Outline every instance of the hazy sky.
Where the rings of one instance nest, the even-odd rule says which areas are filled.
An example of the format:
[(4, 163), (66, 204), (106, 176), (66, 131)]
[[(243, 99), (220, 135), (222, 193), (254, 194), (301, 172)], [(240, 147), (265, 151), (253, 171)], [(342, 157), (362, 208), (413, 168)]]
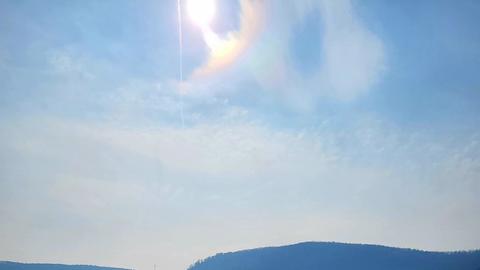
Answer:
[[(480, 6), (480, 1), (348, 1), (218, 0), (217, 14), (211, 28), (223, 47), (212, 49), (185, 13), (183, 20), (184, 83), (179, 83), (179, 55), (176, 1), (0, 0), (0, 260), (94, 264), (137, 268), (182, 270), (198, 259), (224, 251), (312, 240), (371, 243), (432, 250), (480, 249)], [(182, 128), (181, 108), (185, 122)]]

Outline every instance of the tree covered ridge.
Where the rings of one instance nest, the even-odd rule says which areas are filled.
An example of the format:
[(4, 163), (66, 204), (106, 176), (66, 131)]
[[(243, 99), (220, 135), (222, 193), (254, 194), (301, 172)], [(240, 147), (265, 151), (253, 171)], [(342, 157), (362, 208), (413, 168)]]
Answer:
[(291, 270), (335, 269), (340, 270), (346, 269), (367, 270), (473, 270), (480, 270), (480, 250), (471, 251), (437, 252), (363, 244), (350, 244), (330, 242), (307, 242), (287, 246), (259, 248), (234, 252), (220, 253), (197, 262), (188, 268), (191, 270)]
[(125, 270), (127, 269), (120, 268), (108, 267), (89, 265), (71, 265), (61, 264), (39, 263), (22, 263), (7, 261), (0, 261), (0, 270)]

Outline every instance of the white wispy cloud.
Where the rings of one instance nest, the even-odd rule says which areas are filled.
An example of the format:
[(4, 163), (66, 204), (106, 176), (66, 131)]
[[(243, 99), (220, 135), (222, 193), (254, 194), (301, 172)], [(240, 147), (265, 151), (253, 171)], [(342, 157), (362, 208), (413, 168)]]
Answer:
[[(286, 24), (288, 31), (292, 31), (292, 26), (304, 20), (309, 16), (314, 16), (322, 22), (322, 30), (317, 33), (309, 33), (313, 36), (320, 35), (321, 43), (316, 45), (318, 52), (321, 56), (321, 61), (313, 75), (303, 76), (300, 71), (295, 70), (286, 60), (284, 64), (285, 74), (296, 74), (293, 81), (288, 82), (292, 76), (285, 76), (286, 85), (296, 92), (287, 96), (292, 96), (299, 93), (308, 96), (304, 99), (308, 99), (314, 96), (323, 98), (328, 97), (346, 101), (352, 100), (369, 91), (380, 78), (386, 67), (386, 53), (381, 39), (368, 29), (366, 25), (357, 14), (352, 2), (347, 0), (339, 1), (299, 1), (291, 4), (290, 21)], [(283, 47), (282, 52), (282, 58), (287, 59), (288, 47)]]
[[(167, 125), (128, 127), (112, 123), (76, 121), (51, 117), (14, 119), (2, 123), (4, 131), (0, 139), (1, 155), (1, 214), (9, 222), (1, 223), (0, 228), (10, 245), (2, 245), (2, 253), (11, 258), (27, 254), (36, 255), (38, 246), (23, 245), (30, 239), (51, 243), (59, 245), (63, 241), (79, 243), (64, 249), (58, 257), (48, 255), (50, 259), (116, 264), (123, 262), (132, 246), (153, 248), (168, 257), (172, 267), (180, 269), (196, 259), (221, 250), (313, 239), (323, 239), (385, 243), (422, 248), (473, 248), (478, 239), (472, 238), (471, 230), (480, 224), (479, 218), (465, 219), (461, 216), (478, 208), (479, 149), (476, 137), (465, 138), (462, 143), (445, 141), (426, 132), (409, 133), (376, 121), (362, 120), (348, 130), (334, 130), (322, 127), (310, 130), (274, 130), (250, 117), (247, 112), (232, 112), (213, 120), (201, 120), (186, 128), (175, 128)], [(156, 256), (149, 251), (133, 260), (140, 265)], [(254, 238), (245, 236), (271, 226), (277, 229)], [(121, 245), (110, 252), (100, 251), (103, 242)], [(100, 241), (98, 253), (108, 256), (95, 256), (89, 241)], [(428, 237), (417, 237), (422, 231), (415, 232), (414, 228), (429, 228)], [(403, 237), (390, 236), (392, 230)], [(83, 246), (93, 252), (79, 251)], [(370, 226), (378, 226), (373, 235)], [(193, 246), (206, 242), (201, 249)], [(443, 232), (452, 228), (447, 238)], [(78, 234), (69, 234), (74, 229)]]
[[(236, 72), (233, 81), (238, 81), (239, 76), (244, 80), (252, 75), (262, 88), (284, 97), (286, 102), (300, 109), (312, 109), (316, 104), (316, 100), (320, 98), (331, 98), (344, 101), (350, 101), (370, 91), (381, 78), (386, 68), (386, 54), (382, 40), (370, 30), (357, 14), (351, 1), (347, 0), (335, 1), (297, 1), (288, 3), (275, 1), (248, 1), (241, 2), (245, 5), (252, 2), (259, 6), (256, 13), (248, 12), (242, 16), (255, 16), (254, 21), (258, 26), (253, 27), (249, 24), (241, 25), (240, 31), (236, 33), (238, 40), (242, 40), (242, 48), (247, 48), (240, 57), (235, 57)], [(306, 20), (309, 16), (313, 16), (323, 24), (322, 32), (308, 33), (312, 36), (321, 35), (319, 44), (314, 44), (316, 51), (311, 53), (321, 55), (321, 61), (312, 74), (307, 76), (297, 69), (289, 62), (292, 38), (296, 25)], [(230, 80), (229, 73), (222, 70), (213, 71), (209, 68), (210, 78), (214, 82), (209, 88), (217, 88), (218, 81)], [(252, 39), (251, 28), (259, 32), (256, 39)], [(222, 78), (215, 80), (215, 72)], [(296, 41), (292, 42), (311, 42), (307, 40)]]
[[(348, 120), (336, 125), (337, 119), (321, 119), (308, 128), (292, 129), (282, 123), (265, 123), (246, 106), (231, 105), (228, 99), (233, 91), (246, 91), (244, 81), (253, 80), (253, 90), (264, 91), (265, 96), (284, 96), (285, 102), (301, 109), (312, 109), (321, 97), (349, 101), (369, 92), (382, 77), (387, 56), (381, 39), (364, 24), (351, 1), (265, 1), (241, 0), (262, 6), (262, 28), (255, 28), (256, 39), (251, 39), (242, 28), (231, 37), (238, 42), (251, 42), (237, 58), (235, 63), (219, 73), (183, 82), (187, 93), (179, 93), (179, 84), (171, 79), (144, 78), (112, 60), (100, 59), (81, 47), (53, 48), (48, 53), (31, 51), (45, 56), (46, 67), (37, 63), (20, 72), (10, 70), (13, 91), (28, 97), (11, 103), (22, 109), (0, 116), (0, 217), (0, 253), (7, 259), (51, 260), (58, 262), (115, 265), (147, 269), (161, 257), (165, 267), (183, 269), (196, 259), (222, 251), (308, 240), (325, 240), (367, 242), (430, 249), (457, 249), (474, 248), (480, 240), (477, 232), (480, 222), (477, 212), (479, 208), (480, 148), (478, 135), (437, 134), (423, 129), (409, 130), (381, 120), (351, 113)], [(289, 44), (294, 26), (309, 16), (315, 16), (324, 23), (318, 50), (323, 59), (311, 75), (306, 76), (288, 64)], [(273, 101), (261, 109), (275, 112), (281, 106)], [(185, 112), (186, 126), (181, 128), (180, 105)], [(165, 70), (174, 65), (166, 61)]]

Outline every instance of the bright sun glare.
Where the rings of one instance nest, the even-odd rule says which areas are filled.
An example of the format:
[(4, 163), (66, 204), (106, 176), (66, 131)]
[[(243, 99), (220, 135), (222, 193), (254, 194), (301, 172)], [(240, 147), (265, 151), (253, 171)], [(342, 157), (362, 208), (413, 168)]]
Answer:
[(215, 13), (215, 0), (189, 0), (187, 3), (187, 9), (190, 17), (194, 23), (203, 28), (208, 27), (212, 20)]

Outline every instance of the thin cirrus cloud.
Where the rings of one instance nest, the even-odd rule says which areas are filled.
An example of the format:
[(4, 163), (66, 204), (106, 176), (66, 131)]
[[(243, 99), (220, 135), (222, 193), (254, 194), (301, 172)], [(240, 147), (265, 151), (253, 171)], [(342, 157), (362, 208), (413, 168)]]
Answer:
[[(478, 190), (478, 145), (473, 138), (465, 138), (465, 144), (434, 139), (425, 132), (403, 132), (379, 122), (359, 120), (358, 126), (348, 131), (329, 131), (321, 127), (314, 130), (273, 130), (260, 123), (233, 115), (216, 122), (203, 121), (190, 128), (156, 127), (135, 128), (49, 118), (23, 119), (3, 123), (5, 132), (1, 135), (2, 183), (0, 212), (8, 221), (0, 225), (1, 233), (8, 233), (9, 246), (2, 247), (2, 253), (12, 258), (41, 256), (36, 245), (23, 246), (29, 238), (37, 242), (49, 242), (41, 248), (50, 251), (49, 260), (91, 262), (112, 265), (135, 265), (145, 268), (162, 253), (171, 268), (182, 269), (195, 259), (220, 251), (310, 238), (383, 243), (429, 249), (474, 248), (478, 240), (470, 233), (480, 221), (476, 216), (462, 218), (463, 212), (474, 212), (478, 207), (475, 190)], [(247, 237), (248, 233), (262, 231), (274, 223), (275, 231), (255, 238)], [(141, 248), (142, 244), (149, 248), (143, 254), (129, 255), (132, 245)], [(52, 252), (65, 241), (77, 244), (65, 246), (59, 254)], [(176, 259), (181, 250), (188, 251), (182, 259)], [(202, 249), (190, 246), (208, 241)], [(87, 243), (100, 241), (98, 250)], [(393, 230), (402, 237), (390, 235)], [(448, 235), (443, 234), (445, 229), (451, 230)], [(218, 222), (229, 225), (219, 227)], [(104, 251), (109, 244), (115, 246)]]
[[(475, 214), (480, 207), (478, 198), (480, 153), (478, 129), (470, 128), (471, 133), (437, 129), (433, 126), (404, 126), (374, 111), (361, 113), (348, 107), (373, 90), (386, 70), (387, 54), (383, 39), (369, 29), (351, 1), (268, 1), (240, 0), (242, 12), (239, 29), (224, 36), (234, 47), (224, 63), (207, 48), (207, 60), (183, 82), (190, 91), (180, 97), (178, 90), (176, 25), (166, 23), (176, 9), (174, 1), (160, 4), (153, 1), (154, 10), (142, 5), (113, 1), (91, 2), (96, 7), (70, 4), (29, 6), (30, 2), (5, 8), (0, 19), (11, 18), (11, 31), (1, 32), (0, 49), (0, 74), (4, 87), (0, 91), (2, 105), (0, 143), (0, 215), (4, 218), (0, 224), (0, 254), (11, 260), (98, 264), (150, 269), (156, 262), (169, 269), (184, 269), (195, 260), (218, 252), (308, 240), (325, 240), (370, 243), (438, 250), (478, 248), (480, 219)], [(305, 115), (293, 110), (282, 120), (284, 104), (271, 97), (281, 96), (284, 102), (301, 110), (317, 109), (322, 100), (334, 100), (349, 109), (335, 108), (331, 114), (311, 113), (312, 118), (299, 123)], [(33, 34), (21, 27), (25, 23), (54, 34), (46, 35)], [(33, 44), (23, 51), (16, 46), (5, 46), (3, 41), (19, 45), (24, 39)], [(257, 111), (255, 98), (268, 100)], [(186, 125), (181, 128), (180, 109), (185, 113)], [(316, 58), (308, 66), (302, 65), (309, 56)], [(197, 53), (194, 42), (189, 42), (189, 49)], [(80, 25), (80, 36), (65, 34), (75, 32)], [(195, 62), (185, 56), (186, 67)], [(448, 127), (455, 124), (442, 119)], [(77, 20), (71, 25), (72, 12)], [(29, 16), (15, 16), (30, 12)]]

